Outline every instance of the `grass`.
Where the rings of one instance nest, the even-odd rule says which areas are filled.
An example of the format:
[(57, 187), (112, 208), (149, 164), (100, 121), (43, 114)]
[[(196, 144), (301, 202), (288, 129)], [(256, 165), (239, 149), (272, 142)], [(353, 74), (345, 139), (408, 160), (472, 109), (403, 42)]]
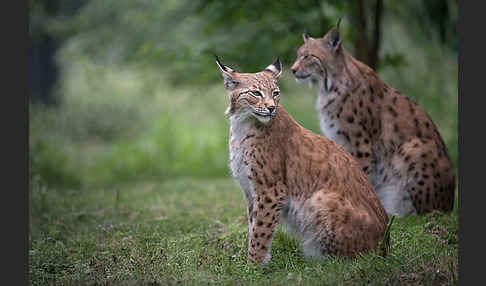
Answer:
[(62, 189), (46, 186), (39, 178), (32, 180), (29, 242), (29, 276), (31, 285), (365, 285), (456, 285), (458, 274), (458, 226), (457, 205), (451, 214), (436, 213), (424, 216), (411, 216), (395, 220), (391, 230), (391, 247), (388, 257), (384, 258), (372, 253), (353, 259), (332, 258), (324, 261), (307, 261), (303, 258), (297, 241), (280, 230), (276, 235), (272, 250), (272, 260), (264, 269), (247, 263), (247, 226), (245, 204), (242, 194), (232, 179), (195, 179), (183, 178), (160, 181), (149, 181), (105, 187), (88, 187), (76, 189)]

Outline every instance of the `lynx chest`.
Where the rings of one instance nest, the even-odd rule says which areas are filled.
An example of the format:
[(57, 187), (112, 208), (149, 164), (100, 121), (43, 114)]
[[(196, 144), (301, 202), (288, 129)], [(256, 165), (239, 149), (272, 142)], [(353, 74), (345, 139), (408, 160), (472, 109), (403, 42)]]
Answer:
[(229, 151), (229, 163), (232, 175), (239, 185), (243, 192), (248, 204), (250, 201), (251, 203), (254, 196), (253, 191), (253, 183), (250, 178), (250, 174), (248, 165), (244, 163), (245, 159), (245, 153), (249, 147), (248, 146), (247, 142), (244, 142), (249, 130), (249, 127), (239, 123), (236, 127), (232, 124), (230, 128)]
[(343, 134), (341, 134), (341, 128), (339, 118), (337, 118), (338, 108), (335, 106), (342, 105), (340, 98), (336, 98), (336, 96), (326, 95), (319, 94), (316, 104), (316, 109), (318, 113), (319, 122), (322, 135), (332, 140), (340, 145), (348, 152), (352, 152), (352, 147)]

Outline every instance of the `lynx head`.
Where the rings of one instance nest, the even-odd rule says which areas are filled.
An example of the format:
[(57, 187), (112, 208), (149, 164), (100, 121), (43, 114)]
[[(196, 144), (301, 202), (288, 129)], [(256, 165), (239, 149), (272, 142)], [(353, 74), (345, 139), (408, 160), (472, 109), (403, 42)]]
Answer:
[(216, 56), (216, 62), (223, 76), (225, 86), (230, 98), (230, 105), (225, 113), (230, 117), (235, 116), (240, 119), (256, 118), (260, 122), (267, 123), (276, 115), (278, 104), (280, 97), (280, 90), (276, 83), (282, 71), (281, 64), (279, 58), (273, 63), (266, 67), (263, 71), (255, 73), (239, 73), (224, 65), (219, 60)]
[(336, 79), (344, 67), (342, 59), (343, 55), (343, 49), (341, 45), (341, 38), (339, 30), (339, 21), (337, 26), (333, 28), (322, 38), (312, 38), (305, 31), (303, 35), (304, 43), (297, 51), (297, 58), (291, 69), (297, 82), (307, 82), (310, 84), (314, 82), (319, 82), (323, 83), (326, 90), (329, 90), (333, 79)]

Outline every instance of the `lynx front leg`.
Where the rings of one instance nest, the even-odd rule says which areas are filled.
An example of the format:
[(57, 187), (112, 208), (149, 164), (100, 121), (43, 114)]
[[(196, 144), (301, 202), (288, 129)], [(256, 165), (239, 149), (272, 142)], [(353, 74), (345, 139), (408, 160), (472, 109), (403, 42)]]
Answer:
[(249, 206), (248, 213), (249, 211), (249, 222), (248, 245), (248, 260), (262, 264), (266, 264), (271, 258), (271, 246), (274, 234), (277, 228), (282, 204), (280, 198), (264, 195), (262, 196), (258, 196), (254, 201), (252, 206)]
[(361, 167), (361, 168), (366, 174), (369, 177), (372, 172), (373, 167), (372, 167), (376, 162), (376, 158), (374, 158), (371, 147), (369, 139), (364, 138), (361, 142), (358, 138), (355, 143), (355, 145), (356, 145), (350, 153), (357, 159)]

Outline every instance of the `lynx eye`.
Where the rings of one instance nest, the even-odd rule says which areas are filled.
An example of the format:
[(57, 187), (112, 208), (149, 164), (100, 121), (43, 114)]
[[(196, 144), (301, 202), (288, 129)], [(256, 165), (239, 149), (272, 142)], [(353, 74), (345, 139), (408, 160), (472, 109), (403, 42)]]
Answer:
[(259, 91), (254, 91), (250, 92), (255, 96), (258, 97), (263, 97), (262, 93)]
[(276, 97), (280, 95), (280, 91), (276, 90), (274, 90), (273, 93), (273, 97)]
[(303, 55), (301, 58), (304, 60), (308, 58), (308, 55)]

